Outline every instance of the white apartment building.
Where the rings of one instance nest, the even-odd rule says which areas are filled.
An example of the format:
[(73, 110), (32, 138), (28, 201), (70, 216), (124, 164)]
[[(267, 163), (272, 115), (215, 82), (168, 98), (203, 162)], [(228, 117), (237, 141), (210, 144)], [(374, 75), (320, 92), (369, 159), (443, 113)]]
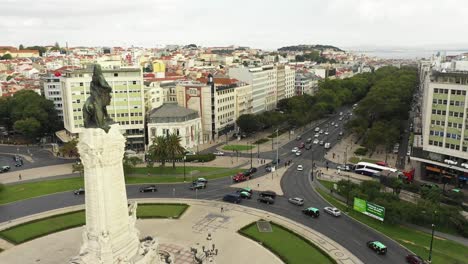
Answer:
[(160, 107), (163, 103), (170, 102), (177, 102), (176, 92), (176, 84), (174, 81), (166, 82), (168, 81), (162, 82), (156, 81), (158, 82), (152, 82), (144, 86), (145, 94), (145, 101), (146, 113), (149, 113), (153, 109)]
[(289, 98), (294, 96), (295, 94), (295, 81), (296, 71), (288, 66), (285, 66), (285, 92), (284, 94), (285, 98)]
[[(109, 116), (116, 122), (120, 124), (127, 139), (127, 148), (135, 150), (144, 150), (144, 121), (145, 111), (144, 96), (142, 72), (140, 68), (122, 68), (118, 69), (103, 69), (102, 71), (105, 78), (112, 88), (112, 97), (110, 105), (107, 108)], [(63, 108), (64, 126), (67, 132), (73, 136), (78, 136), (84, 126), (83, 115), (83, 106), (90, 94), (90, 83), (92, 79), (93, 70), (92, 66), (85, 69), (67, 71), (62, 75), (61, 82), (63, 101)]]
[(277, 65), (276, 68), (277, 72), (276, 77), (277, 75), (277, 98), (276, 96), (277, 101), (286, 98), (286, 83), (285, 66), (283, 65)]
[(63, 107), (62, 92), (60, 79), (60, 75), (58, 76), (57, 76), (53, 74), (48, 74), (47, 76), (43, 78), (43, 85), (44, 95), (46, 99), (51, 100), (54, 104), (54, 106), (57, 111), (58, 116), (63, 122)]
[(252, 93), (252, 88), (250, 84), (242, 83), (244, 84), (242, 84), (235, 88), (235, 120), (236, 120), (242, 115), (247, 114), (251, 114), (253, 108), (252, 104), (253, 100)]
[(277, 78), (277, 74), (276, 69), (272, 65), (252, 68), (243, 67), (229, 68), (229, 76), (231, 77), (247, 83), (252, 86), (253, 102), (253, 109), (252, 113), (259, 113), (268, 110), (272, 110), (276, 108)]
[(306, 94), (313, 95), (316, 93), (316, 89), (318, 85), (318, 79), (313, 74), (309, 73), (298, 73), (296, 74), (295, 83), (295, 94), (297, 95), (301, 95)]

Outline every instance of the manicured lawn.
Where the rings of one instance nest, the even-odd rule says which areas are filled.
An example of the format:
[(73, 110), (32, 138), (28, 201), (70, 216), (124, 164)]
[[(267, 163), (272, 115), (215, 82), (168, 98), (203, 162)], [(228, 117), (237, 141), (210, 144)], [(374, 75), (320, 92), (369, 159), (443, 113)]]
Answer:
[(179, 218), (186, 210), (189, 206), (186, 204), (139, 204), (137, 210), (137, 218), (168, 218), (170, 217), (175, 218)]
[(329, 189), (332, 189), (333, 187), (333, 185), (335, 182), (323, 180), (319, 180), (320, 183), (325, 187)]
[(288, 230), (277, 224), (271, 223), (273, 232), (267, 232), (263, 233), (259, 231), (255, 222), (239, 230), (240, 233), (254, 240), (262, 243), (262, 245), (270, 250), (283, 260), (285, 263), (292, 264), (315, 263), (335, 263), (331, 258), (321, 251), (310, 242), (304, 238)]
[[(174, 176), (166, 175), (160, 175), (156, 176), (139, 176), (141, 177), (135, 176), (126, 176), (126, 183), (129, 184), (154, 183), (170, 183), (183, 182), (185, 176), (181, 175)], [(237, 173), (246, 170), (238, 169), (228, 169), (230, 170), (225, 170), (219, 173), (206, 175), (200, 174), (193, 175), (192, 178), (187, 171), (186, 178), (186, 183), (197, 178), (202, 177), (209, 180), (214, 179), (221, 178), (237, 174)]]
[(223, 147), (223, 150), (234, 151), (243, 151), (252, 149), (256, 146), (252, 145), (227, 145)]
[[(184, 167), (182, 166), (177, 166), (176, 168), (172, 168), (172, 164), (166, 164), (166, 166), (164, 167), (155, 167), (149, 168), (145, 167), (137, 168), (133, 168), (130, 173), (131, 174), (139, 174), (146, 175), (150, 172), (150, 175), (156, 174), (157, 175), (164, 175), (183, 174), (184, 172)], [(190, 171), (207, 172), (223, 171), (226, 168), (214, 167), (201, 167), (191, 166), (187, 166), (186, 165), (185, 170), (187, 174), (190, 174)]]
[[(84, 179), (79, 177), (65, 179), (47, 180), (37, 182), (25, 183), (10, 185), (6, 185), (4, 189), (0, 194), (0, 204), (3, 204), (50, 194), (74, 190), (84, 186)], [(126, 176), (125, 178), (126, 184), (159, 183), (170, 183), (183, 182), (184, 179), (182, 171), (182, 175), (151, 175), (150, 177), (146, 176)], [(203, 172), (192, 176), (193, 179), (200, 177), (208, 179), (215, 179), (230, 176), (236, 174), (244, 170), (240, 169), (230, 169), (216, 168), (219, 169), (219, 173), (208, 172), (204, 172), (213, 174), (205, 175)], [(189, 171), (187, 171), (186, 178), (187, 182), (191, 180)], [(74, 195), (71, 192), (70, 195)]]
[(79, 177), (72, 178), (55, 180), (48, 180), (36, 182), (16, 184), (12, 185), (6, 185), (4, 190), (0, 194), (0, 204), (4, 204), (7, 203), (39, 196), (49, 194), (60, 192), (69, 191), (83, 187), (83, 178)]
[[(385, 234), (411, 250), (420, 256), (426, 259), (428, 258), (431, 235), (427, 233), (422, 232), (399, 225), (393, 225), (380, 222), (360, 213), (353, 211), (351, 206), (349, 216)], [(468, 255), (468, 248), (460, 244), (453, 241), (435, 237), (434, 239), (433, 246), (432, 262), (437, 263), (452, 264), (467, 263)], [(322, 190), (317, 188), (316, 190), (328, 201), (338, 208), (343, 211), (346, 209), (346, 205), (338, 201)]]
[(351, 157), (350, 159), (349, 157), (349, 162), (356, 164), (356, 163), (363, 162), (375, 163), (380, 161), (382, 160), (377, 160), (365, 158), (360, 159), (359, 157)]
[[(73, 212), (36, 220), (15, 226), (0, 232), (0, 237), (11, 242), (11, 243), (18, 244), (43, 236), (53, 233), (72, 228), (84, 225), (85, 223), (85, 210)], [(137, 218), (166, 218), (170, 217), (175, 218), (179, 218), (189, 206), (185, 204), (139, 204), (137, 210)]]
[(16, 226), (0, 232), (0, 237), (1, 237), (15, 244), (26, 242), (26, 241), (52, 233), (71, 228), (84, 225), (85, 223), (85, 211), (77, 211), (75, 212), (69, 213), (55, 216), (26, 223)]

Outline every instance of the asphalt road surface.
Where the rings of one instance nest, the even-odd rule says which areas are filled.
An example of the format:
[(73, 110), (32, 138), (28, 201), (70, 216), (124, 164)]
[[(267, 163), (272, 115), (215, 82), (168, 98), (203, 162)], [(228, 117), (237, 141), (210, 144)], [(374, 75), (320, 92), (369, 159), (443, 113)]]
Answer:
[[(292, 141), (281, 148), (279, 152), (281, 161), (292, 160), (295, 164), (288, 169), (282, 179), (281, 183), (285, 196), (277, 196), (275, 204), (267, 205), (256, 201), (257, 195), (256, 193), (251, 200), (243, 200), (242, 205), (256, 208), (271, 212), (286, 217), (316, 230), (336, 241), (349, 250), (365, 263), (404, 263), (407, 252), (403, 247), (382, 235), (344, 215), (338, 218), (327, 214), (321, 209), (329, 205), (312, 189), (308, 171), (312, 168), (312, 159), (316, 162), (324, 162), (323, 157), (326, 150), (321, 146), (315, 144), (311, 150), (303, 150), (303, 154), (297, 158), (290, 150), (297, 145), (299, 141)], [(160, 197), (165, 198), (183, 198), (217, 200), (221, 200), (224, 195), (236, 190), (228, 186), (231, 184), (229, 177), (210, 181), (207, 188), (198, 191), (188, 190), (189, 184), (158, 184), (158, 191), (154, 193), (140, 193), (139, 188), (143, 185), (127, 185), (127, 191), (128, 198)], [(78, 196), (70, 192), (65, 192), (31, 199), (0, 206), (0, 222), (6, 221), (29, 215), (60, 208), (84, 203), (84, 196)], [(305, 199), (305, 207), (313, 206), (321, 210), (321, 216), (315, 219), (305, 215), (301, 212), (302, 207), (295, 206), (286, 200), (291, 197), (300, 197)], [(389, 248), (387, 254), (382, 256), (367, 248), (366, 242), (372, 240), (379, 240)], [(329, 136), (321, 135), (325, 142), (329, 142), (333, 145), (337, 142), (338, 134), (342, 129), (342, 121), (338, 127), (329, 127)], [(304, 141), (309, 137), (313, 137), (315, 133), (312, 129), (301, 136)], [(257, 173), (257, 177), (266, 173), (262, 165)], [(276, 157), (276, 151), (264, 154), (272, 158)], [(297, 164), (305, 166), (303, 171), (296, 171)], [(340, 116), (336, 116), (327, 121), (328, 123), (337, 121)]]

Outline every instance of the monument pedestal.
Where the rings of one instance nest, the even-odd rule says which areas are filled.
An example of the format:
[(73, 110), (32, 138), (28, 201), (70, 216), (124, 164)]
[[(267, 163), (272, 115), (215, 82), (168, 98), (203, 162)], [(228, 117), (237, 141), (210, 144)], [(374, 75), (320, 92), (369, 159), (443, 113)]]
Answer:
[(113, 124), (107, 134), (102, 128), (85, 128), (80, 135), (78, 149), (84, 169), (85, 187), (86, 224), (83, 234), (83, 242), (79, 256), (72, 258), (69, 263), (90, 264), (139, 264), (160, 263), (157, 250), (159, 242), (153, 238), (148, 238), (140, 243), (139, 236), (139, 231), (135, 228), (137, 203), (128, 206), (122, 162), (125, 148), (125, 138), (120, 132), (118, 124)]

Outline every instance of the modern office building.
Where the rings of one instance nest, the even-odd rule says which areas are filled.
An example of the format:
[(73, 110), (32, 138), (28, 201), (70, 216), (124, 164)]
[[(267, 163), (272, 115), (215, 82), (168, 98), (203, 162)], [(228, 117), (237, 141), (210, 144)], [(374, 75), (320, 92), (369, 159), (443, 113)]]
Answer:
[(423, 178), (431, 178), (456, 184), (465, 184), (468, 179), (468, 120), (467, 115), (468, 107), (468, 71), (458, 68), (454, 62), (442, 62), (440, 56), (431, 62), (421, 62), (419, 67), (421, 91), (423, 95), (421, 114), (422, 133), (416, 137), (412, 150), (410, 159), (417, 162), (416, 173)]
[[(140, 68), (118, 68), (114, 69), (103, 69), (102, 71), (105, 78), (112, 88), (112, 97), (111, 102), (107, 109), (110, 116), (116, 122), (120, 124), (127, 139), (127, 148), (132, 150), (143, 151), (145, 147), (144, 140), (144, 120), (145, 112), (144, 95), (142, 73)], [(61, 78), (61, 82), (63, 102), (63, 114), (64, 126), (68, 134), (77, 138), (84, 125), (83, 116), (83, 106), (90, 94), (90, 83), (92, 79), (93, 70), (92, 66), (84, 69), (65, 71)]]

